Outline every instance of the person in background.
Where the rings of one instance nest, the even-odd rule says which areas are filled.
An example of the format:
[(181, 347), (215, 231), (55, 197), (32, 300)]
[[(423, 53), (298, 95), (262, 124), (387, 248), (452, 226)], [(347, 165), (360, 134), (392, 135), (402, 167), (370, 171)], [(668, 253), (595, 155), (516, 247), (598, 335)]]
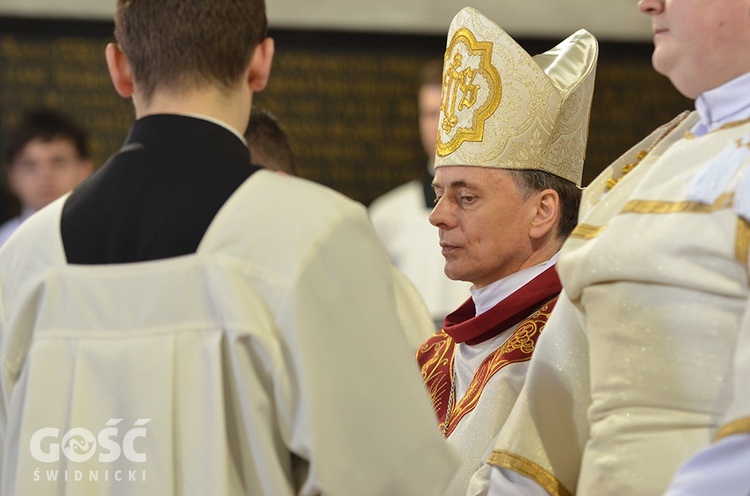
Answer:
[(454, 455), (434, 427), (431, 406), (405, 337), (390, 264), (362, 205), (313, 182), (252, 166), (244, 137), (255, 93), (264, 89), (270, 74), (275, 42), (267, 36), (264, 0), (117, 0), (114, 42), (106, 46), (106, 60), (115, 91), (133, 102), (136, 119), (122, 147), (91, 178), (26, 221), (0, 252), (0, 492), (1, 496), (71, 494), (164, 495), (439, 495), (456, 467)]
[(428, 159), (421, 177), (399, 186), (374, 200), (369, 207), (370, 218), (393, 263), (416, 287), (428, 307), (437, 328), (441, 328), (443, 317), (469, 297), (469, 282), (450, 280), (443, 272), (444, 261), (437, 244), (437, 234), (429, 222), (429, 215), (435, 203), (435, 196), (431, 185), (434, 174), (434, 157), (440, 107), (442, 61), (435, 60), (423, 64), (418, 95), (420, 141)]
[(638, 9), (650, 18), (654, 36), (653, 66), (685, 96), (695, 100), (695, 111), (677, 117), (626, 152), (586, 188), (576, 229), (564, 245), (557, 263), (566, 298), (561, 297), (535, 352), (524, 388), (489, 461), (493, 466), (491, 495), (622, 495), (750, 495), (750, 440), (748, 370), (750, 319), (748, 264), (750, 260), (750, 7), (747, 1), (639, 0)]
[(292, 149), (285, 131), (274, 114), (265, 109), (253, 107), (248, 125), (244, 135), (250, 151), (252, 163), (274, 170), (280, 171), (290, 175), (296, 175)]
[(446, 317), (442, 330), (427, 340), (416, 355), (444, 435), (461, 456), (461, 465), (445, 495), (465, 496), (474, 473), (481, 468), (522, 387), (535, 344), (562, 289), (555, 268), (557, 253), (576, 222), (598, 51), (597, 39), (581, 29), (547, 52), (531, 57), (505, 31), (475, 9), (465, 8), (456, 15), (450, 27), (443, 74), (442, 101), (433, 186), (438, 199), (429, 221), (437, 228), (448, 278), (472, 282), (471, 298)]
[(88, 138), (85, 132), (73, 119), (61, 112), (52, 109), (40, 108), (25, 114), (10, 134), (5, 151), (8, 184), (12, 193), (18, 201), (20, 209), (19, 215), (4, 222), (0, 227), (0, 245), (4, 243), (17, 228), (23, 222), (31, 215), (54, 200), (65, 194), (91, 175), (93, 167), (89, 154)]

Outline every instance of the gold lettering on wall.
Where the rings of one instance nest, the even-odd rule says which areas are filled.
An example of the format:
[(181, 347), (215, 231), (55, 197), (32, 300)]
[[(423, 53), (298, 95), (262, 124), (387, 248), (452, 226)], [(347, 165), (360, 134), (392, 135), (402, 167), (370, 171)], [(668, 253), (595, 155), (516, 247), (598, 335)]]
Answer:
[[(417, 96), (420, 69), (426, 59), (422, 56), (404, 54), (332, 53), (277, 49), (272, 75), (267, 89), (256, 97), (256, 104), (267, 108), (277, 115), (284, 125), (294, 148), (300, 174), (332, 187), (351, 197), (366, 203), (395, 186), (419, 175), (426, 165), (426, 158), (422, 152), (418, 133)], [(441, 57), (443, 53), (436, 53), (435, 58)]]
[[(348, 46), (342, 34), (337, 40), (289, 41), (279, 34), (276, 38), (276, 54), (268, 87), (254, 98), (256, 105), (267, 108), (279, 117), (289, 136), (300, 176), (328, 185), (354, 199), (367, 203), (386, 191), (422, 173), (426, 159), (421, 148), (418, 129), (417, 96), (420, 69), (427, 59), (442, 59), (446, 40), (436, 35), (435, 53), (413, 49), (411, 45), (385, 44), (381, 47), (377, 38), (366, 50)], [(93, 159), (100, 164), (120, 146), (134, 117), (131, 102), (121, 99), (112, 89), (104, 59), (104, 47), (111, 37), (4, 34), (0, 36), (0, 144), (24, 111), (39, 105), (55, 106), (75, 116), (91, 133)], [(601, 43), (584, 178), (584, 184), (646, 134), (690, 105), (675, 92), (667, 80), (653, 72), (649, 59), (651, 48), (638, 45)], [(529, 51), (536, 54), (550, 47), (544, 46)]]

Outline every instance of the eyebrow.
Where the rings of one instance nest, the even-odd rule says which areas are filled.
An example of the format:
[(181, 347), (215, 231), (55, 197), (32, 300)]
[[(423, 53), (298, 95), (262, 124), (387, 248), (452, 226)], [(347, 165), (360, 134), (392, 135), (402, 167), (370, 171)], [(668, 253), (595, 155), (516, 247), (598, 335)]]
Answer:
[[(455, 180), (448, 185), (451, 187), (470, 187), (470, 185), (464, 180)], [(438, 185), (433, 181), (431, 185), (433, 189), (439, 187), (439, 185)]]

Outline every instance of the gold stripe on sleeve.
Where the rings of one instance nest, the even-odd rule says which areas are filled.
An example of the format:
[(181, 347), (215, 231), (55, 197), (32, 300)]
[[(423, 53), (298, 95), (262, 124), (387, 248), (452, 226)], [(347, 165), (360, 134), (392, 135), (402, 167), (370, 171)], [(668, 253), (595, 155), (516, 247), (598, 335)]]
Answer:
[(721, 195), (713, 204), (709, 205), (696, 202), (685, 201), (675, 202), (654, 201), (642, 200), (633, 200), (628, 202), (620, 213), (657, 214), (680, 213), (710, 213), (725, 208), (731, 207), (733, 200), (733, 193), (726, 193)]
[(718, 431), (714, 437), (713, 442), (718, 441), (725, 437), (735, 434), (750, 433), (750, 417), (745, 417), (733, 421), (721, 427)]
[[(645, 200), (630, 200), (621, 210), (620, 214), (634, 213), (639, 214), (697, 213), (711, 213), (723, 209), (732, 207), (734, 197), (733, 193), (726, 193), (719, 196), (717, 200), (711, 205), (688, 201), (672, 202)], [(569, 236), (584, 239), (592, 239), (598, 236), (605, 230), (606, 226), (596, 226), (588, 224), (578, 224)], [(744, 226), (742, 229), (738, 228), (738, 243), (737, 249), (746, 248), (746, 255), (750, 249), (750, 227)], [(740, 232), (745, 237), (739, 238)], [(748, 261), (746, 256), (743, 261)], [(745, 243), (740, 246), (740, 242)]]
[(592, 239), (600, 235), (606, 227), (604, 226), (595, 226), (587, 224), (578, 224), (569, 236), (578, 238), (587, 239)]
[(738, 217), (737, 224), (735, 256), (738, 262), (747, 268), (748, 266), (748, 257), (750, 257), (750, 222), (741, 217)]
[(509, 469), (519, 473), (533, 480), (552, 496), (572, 496), (572, 493), (565, 488), (562, 483), (558, 480), (550, 473), (537, 464), (528, 459), (515, 454), (501, 450), (494, 450), (487, 461), (491, 465)]

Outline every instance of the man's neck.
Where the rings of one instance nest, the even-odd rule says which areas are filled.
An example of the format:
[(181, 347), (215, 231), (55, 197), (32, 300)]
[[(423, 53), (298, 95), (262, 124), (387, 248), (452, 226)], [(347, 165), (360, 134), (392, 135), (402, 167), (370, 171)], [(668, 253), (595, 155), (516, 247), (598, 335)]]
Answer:
[(500, 280), (479, 289), (472, 288), (470, 289), (475, 305), (477, 316), (492, 308), (511, 294), (523, 286), (557, 262), (559, 252), (555, 252), (552, 256), (542, 262), (523, 269)]
[(201, 90), (181, 93), (157, 92), (146, 102), (140, 101), (135, 94), (133, 98), (137, 119), (150, 115), (163, 114), (196, 115), (207, 117), (224, 123), (241, 135), (247, 127), (252, 99), (252, 95), (247, 96), (240, 91), (227, 92), (215, 87)]

